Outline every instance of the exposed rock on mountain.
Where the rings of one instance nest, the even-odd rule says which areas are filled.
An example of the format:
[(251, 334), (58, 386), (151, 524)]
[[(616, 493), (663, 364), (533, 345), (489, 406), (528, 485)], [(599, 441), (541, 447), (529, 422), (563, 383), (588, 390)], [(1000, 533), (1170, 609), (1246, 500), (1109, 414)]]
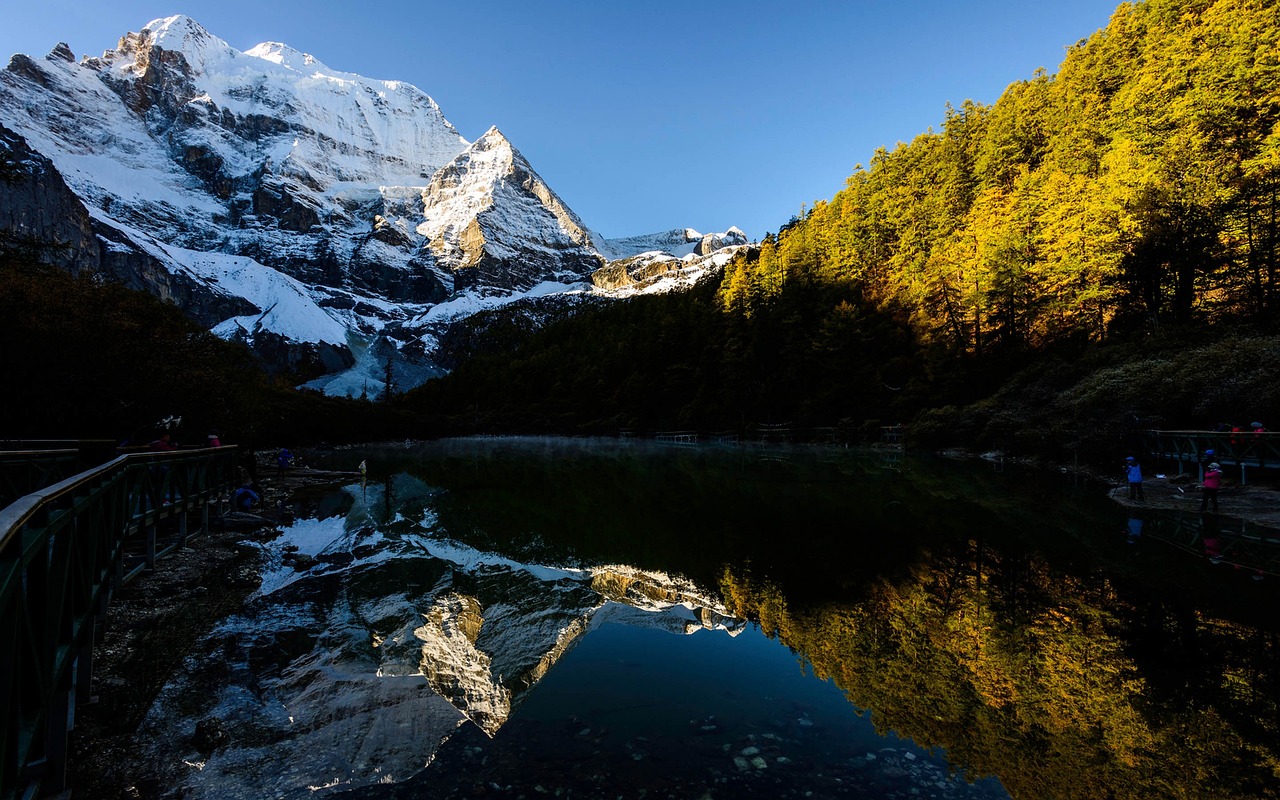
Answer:
[(696, 252), (706, 242), (725, 241), (729, 234), (710, 234), (699, 238), (694, 251), (679, 259), (668, 252), (652, 251), (614, 261), (591, 275), (591, 282), (598, 290), (615, 294), (624, 293), (663, 291), (687, 287), (709, 273), (722, 268), (729, 258), (743, 247), (745, 243), (709, 248), (706, 255)]
[(724, 248), (748, 244), (748, 238), (745, 233), (736, 227), (730, 227), (727, 231), (720, 233), (712, 233), (701, 237), (694, 249), (695, 254), (701, 256), (708, 255)]
[(251, 303), (210, 286), (183, 273), (170, 270), (162, 262), (139, 248), (117, 229), (91, 217), (78, 197), (72, 192), (50, 160), (30, 149), (23, 137), (0, 124), (0, 162), (8, 167), (0, 178), (0, 230), (4, 235), (0, 245), (31, 252), (34, 258), (76, 274), (86, 273), (115, 280), (126, 286), (151, 293), (174, 303), (202, 324), (213, 325), (231, 315), (250, 314), (257, 310)]
[(592, 245), (592, 238), (577, 216), (560, 200), (495, 126), (437, 173), (422, 194), (425, 220), (418, 227), (439, 262), (454, 270), (457, 289), (483, 285), (527, 289), (545, 280), (579, 280), (605, 263)]
[(92, 221), (81, 203), (48, 159), (30, 149), (22, 137), (5, 127), (0, 126), (0, 204), (0, 229), (17, 244), (38, 242), (52, 245), (40, 253), (44, 261), (61, 267), (75, 274), (98, 271), (101, 265), (101, 247), (93, 231)]

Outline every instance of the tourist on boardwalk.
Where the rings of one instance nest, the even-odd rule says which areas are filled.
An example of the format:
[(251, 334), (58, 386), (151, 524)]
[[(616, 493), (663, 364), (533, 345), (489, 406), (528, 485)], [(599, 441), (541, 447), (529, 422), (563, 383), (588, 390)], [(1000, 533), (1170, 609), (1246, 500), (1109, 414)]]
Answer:
[(1143, 489), (1143, 480), (1141, 468), (1137, 461), (1132, 455), (1125, 459), (1125, 464), (1124, 469), (1129, 489), (1129, 499), (1141, 501), (1145, 501)]
[(1214, 462), (1209, 465), (1202, 483), (1202, 501), (1200, 507), (1200, 512), (1205, 512), (1209, 504), (1212, 503), (1214, 513), (1218, 511), (1218, 494), (1221, 484), (1223, 474), (1218, 463)]
[(159, 436), (150, 443), (150, 450), (154, 452), (164, 452), (175, 451), (179, 448), (172, 442), (171, 435), (166, 429), (159, 434)]
[(214, 448), (221, 447), (220, 439), (216, 431), (209, 433), (206, 439), (205, 447)]

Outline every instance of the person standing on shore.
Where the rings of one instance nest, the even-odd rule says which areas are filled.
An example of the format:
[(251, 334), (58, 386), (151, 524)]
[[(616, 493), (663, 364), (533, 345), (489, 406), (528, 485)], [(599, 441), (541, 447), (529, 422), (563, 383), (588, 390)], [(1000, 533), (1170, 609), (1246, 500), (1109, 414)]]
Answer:
[(1223, 474), (1218, 463), (1214, 462), (1209, 464), (1202, 483), (1202, 501), (1200, 507), (1200, 512), (1205, 512), (1211, 502), (1214, 513), (1218, 512), (1218, 494), (1221, 484)]
[(1141, 468), (1137, 461), (1132, 455), (1125, 459), (1125, 464), (1124, 469), (1129, 489), (1129, 500), (1145, 501), (1143, 489), (1143, 480)]

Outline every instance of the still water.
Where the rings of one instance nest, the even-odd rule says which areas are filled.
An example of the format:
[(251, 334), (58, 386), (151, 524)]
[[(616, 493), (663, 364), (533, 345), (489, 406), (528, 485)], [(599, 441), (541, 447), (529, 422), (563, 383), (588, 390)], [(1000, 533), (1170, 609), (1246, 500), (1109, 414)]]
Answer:
[(305, 454), (309, 465), (349, 470), (366, 461), (367, 481), (305, 494), (292, 502), (297, 521), (264, 543), (263, 586), (242, 613), (223, 621), (153, 708), (147, 723), (157, 763), (175, 764), (169, 782), (187, 797), (262, 797), (941, 798), (1272, 797), (1280, 795), (1279, 639), (1275, 542), (1228, 519), (1126, 514), (1099, 489), (1015, 468), (909, 459), (893, 454), (811, 448), (685, 447), (628, 441), (482, 439)]

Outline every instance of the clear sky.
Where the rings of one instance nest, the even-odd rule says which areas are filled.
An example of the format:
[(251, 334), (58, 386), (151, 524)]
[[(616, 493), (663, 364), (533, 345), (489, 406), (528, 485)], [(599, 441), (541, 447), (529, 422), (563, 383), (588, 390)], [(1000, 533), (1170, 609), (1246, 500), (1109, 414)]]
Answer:
[(0, 0), (0, 59), (18, 51), (40, 57), (62, 40), (78, 55), (97, 55), (152, 19), (184, 13), (241, 51), (263, 41), (279, 41), (313, 55), (333, 69), (410, 82), (430, 94), (464, 137), (471, 141), (496, 124), (586, 225), (611, 238), (688, 226), (707, 232), (738, 225), (754, 239), (783, 225), (803, 204), (834, 195), (857, 163), (867, 164), (873, 151), (940, 126), (947, 102), (994, 102), (1011, 82), (1031, 77), (1040, 66), (1055, 73), (1069, 45), (1105, 26), (1117, 0), (974, 0), (830, 0), (679, 0), (541, 0), (326, 2), (290, 0)]

